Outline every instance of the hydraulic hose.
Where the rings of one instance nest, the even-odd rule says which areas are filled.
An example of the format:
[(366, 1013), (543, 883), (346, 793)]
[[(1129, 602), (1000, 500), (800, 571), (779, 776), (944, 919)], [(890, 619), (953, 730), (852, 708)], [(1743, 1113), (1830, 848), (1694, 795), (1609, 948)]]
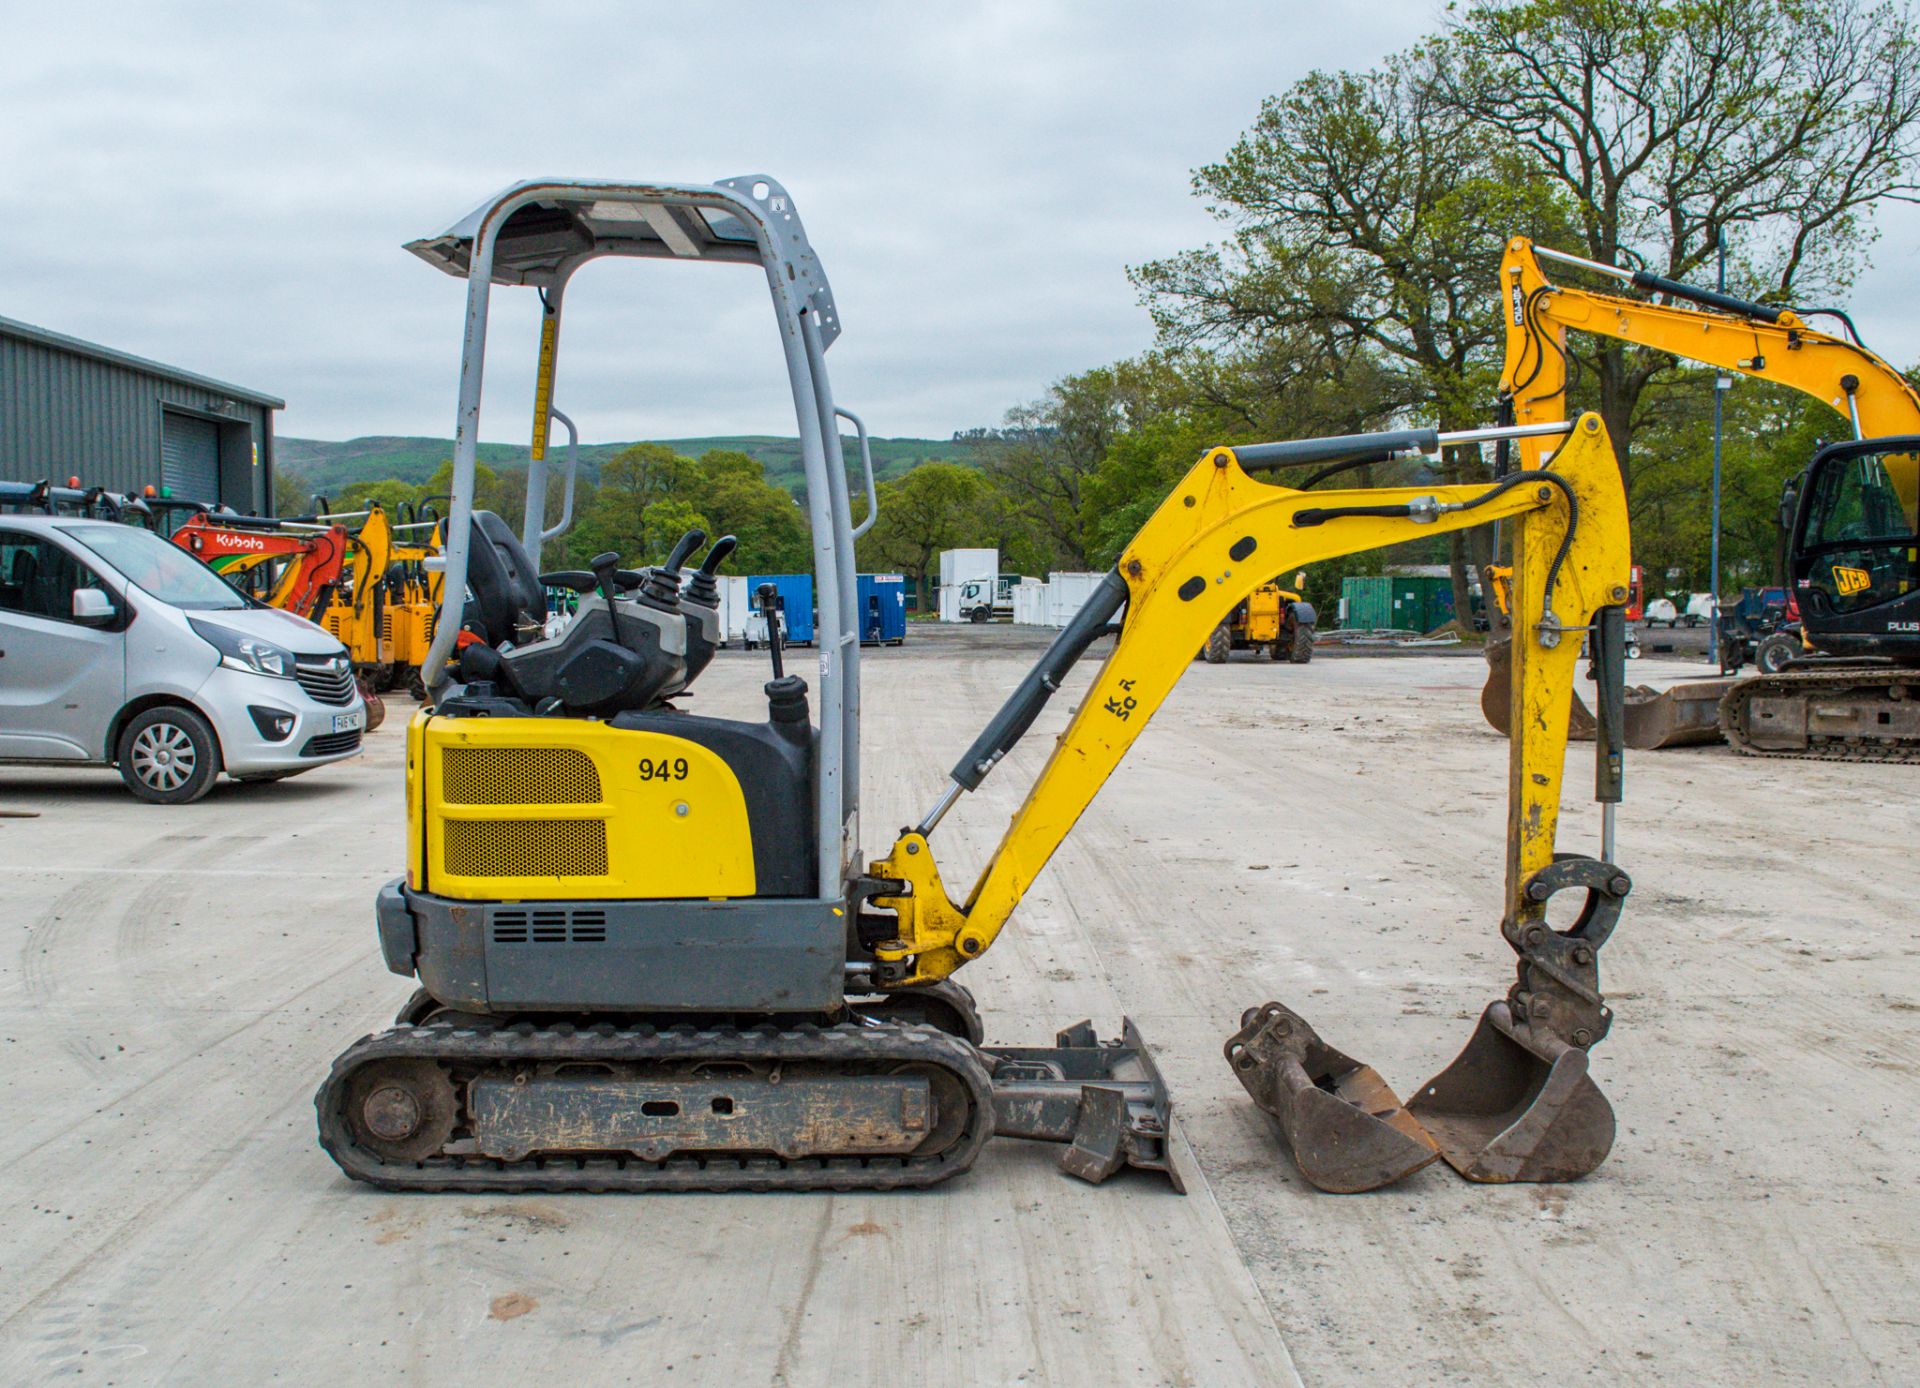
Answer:
[[(1568, 505), (1567, 525), (1549, 569), (1543, 595), (1543, 609), (1551, 614), (1555, 589), (1578, 524), (1578, 501), (1571, 487), (1564, 478), (1546, 469), (1514, 472), (1477, 497), (1447, 509), (1462, 512), (1478, 509), (1515, 487), (1534, 481), (1543, 482), (1558, 488)], [(1295, 513), (1293, 523), (1297, 527), (1317, 526), (1330, 520), (1348, 517), (1398, 518), (1415, 515), (1415, 503), (1393, 505), (1305, 508)]]

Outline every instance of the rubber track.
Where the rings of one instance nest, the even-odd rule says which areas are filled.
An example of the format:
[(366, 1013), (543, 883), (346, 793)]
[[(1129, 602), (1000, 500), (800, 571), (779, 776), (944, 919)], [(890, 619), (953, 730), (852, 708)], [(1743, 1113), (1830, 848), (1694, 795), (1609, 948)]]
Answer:
[[(499, 1027), (428, 1025), (393, 1029), (362, 1038), (339, 1057), (315, 1097), (321, 1145), (350, 1177), (391, 1190), (435, 1192), (593, 1192), (775, 1190), (881, 1190), (931, 1186), (969, 1168), (994, 1130), (990, 1079), (977, 1051), (964, 1042), (925, 1025), (799, 1026), (788, 1030), (633, 1026), (539, 1027), (524, 1023)], [(672, 1063), (688, 1061), (809, 1062), (877, 1069), (913, 1062), (942, 1068), (958, 1078), (974, 1100), (965, 1129), (944, 1153), (926, 1156), (783, 1159), (775, 1157), (675, 1157), (653, 1163), (630, 1154), (588, 1158), (533, 1157), (519, 1163), (459, 1155), (437, 1156), (415, 1163), (390, 1163), (356, 1145), (341, 1113), (347, 1079), (362, 1064), (387, 1058), (433, 1059), (463, 1067), (504, 1067), (541, 1062)]]
[(1842, 737), (1813, 738), (1806, 750), (1773, 750), (1754, 747), (1745, 738), (1738, 713), (1741, 702), (1758, 696), (1818, 694), (1823, 687), (1838, 696), (1870, 689), (1888, 690), (1904, 684), (1909, 690), (1908, 699), (1920, 698), (1920, 671), (1901, 669), (1857, 669), (1849, 670), (1786, 672), (1772, 675), (1758, 674), (1739, 679), (1720, 700), (1718, 715), (1721, 731), (1728, 744), (1741, 754), (1758, 757), (1872, 763), (1920, 764), (1920, 743), (1912, 741), (1851, 742)]

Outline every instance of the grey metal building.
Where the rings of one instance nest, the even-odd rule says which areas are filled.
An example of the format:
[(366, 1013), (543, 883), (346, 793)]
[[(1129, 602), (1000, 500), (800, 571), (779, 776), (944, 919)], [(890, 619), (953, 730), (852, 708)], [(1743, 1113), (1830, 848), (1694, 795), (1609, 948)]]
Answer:
[(174, 497), (228, 505), (242, 513), (269, 513), (273, 494), (273, 412), (285, 406), (281, 399), (0, 317), (0, 479), (31, 482), (47, 477), (59, 483), (77, 475), (81, 484), (136, 494), (148, 485), (167, 488)]

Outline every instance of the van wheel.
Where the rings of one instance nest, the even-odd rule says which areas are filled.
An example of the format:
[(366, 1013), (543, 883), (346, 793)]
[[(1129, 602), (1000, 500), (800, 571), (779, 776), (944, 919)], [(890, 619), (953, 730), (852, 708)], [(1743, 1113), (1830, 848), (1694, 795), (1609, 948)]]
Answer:
[(183, 707), (167, 706), (146, 710), (131, 720), (121, 733), (117, 749), (118, 768), (126, 786), (137, 798), (156, 804), (184, 804), (198, 800), (210, 790), (221, 769), (220, 751), (213, 729), (199, 713)]
[(1231, 634), (1227, 624), (1221, 623), (1209, 636), (1203, 654), (1206, 663), (1223, 664), (1228, 660), (1231, 647)]
[(1786, 633), (1773, 633), (1761, 642), (1755, 655), (1755, 664), (1762, 672), (1770, 674), (1779, 673), (1788, 663), (1801, 655), (1801, 647), (1797, 638)]

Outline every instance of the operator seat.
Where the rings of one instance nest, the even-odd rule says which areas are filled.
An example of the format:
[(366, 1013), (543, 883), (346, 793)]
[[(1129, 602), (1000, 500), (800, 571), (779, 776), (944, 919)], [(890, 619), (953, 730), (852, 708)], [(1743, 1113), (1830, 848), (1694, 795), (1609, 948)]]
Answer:
[(545, 591), (536, 568), (518, 538), (497, 514), (487, 511), (474, 511), (471, 521), (468, 572), (468, 585), (473, 597), (468, 613), (479, 622), (478, 634), (497, 647), (509, 642), (517, 646), (536, 640), (544, 628), (546, 609)]
[(577, 589), (602, 588), (598, 596), (583, 596), (567, 629), (557, 638), (545, 638), (546, 586), (518, 538), (496, 513), (474, 512), (470, 539), (468, 623), (488, 644), (468, 647), (461, 654), (461, 678), (468, 685), (486, 679), (538, 711), (574, 716), (604, 716), (646, 709), (686, 680), (686, 620), (679, 610), (677, 577), (670, 585), (640, 583), (636, 598), (620, 597), (616, 554), (598, 556), (593, 574), (552, 575)]

